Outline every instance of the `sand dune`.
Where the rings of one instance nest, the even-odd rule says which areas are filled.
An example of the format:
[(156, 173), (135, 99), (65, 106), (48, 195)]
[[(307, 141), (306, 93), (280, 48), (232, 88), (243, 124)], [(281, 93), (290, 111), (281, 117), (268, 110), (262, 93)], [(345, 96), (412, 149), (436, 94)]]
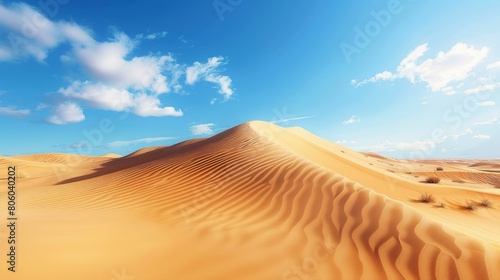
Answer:
[[(32, 177), (18, 179), (19, 202), (19, 265), (16, 274), (8, 273), (4, 265), (0, 270), (0, 279), (156, 279), (160, 280), (247, 279), (258, 280), (287, 279), (495, 279), (500, 273), (500, 190), (488, 184), (499, 175), (467, 167), (475, 163), (418, 162), (400, 161), (373, 154), (361, 154), (318, 137), (300, 128), (282, 128), (266, 122), (251, 122), (236, 127), (210, 138), (187, 141), (170, 147), (151, 147), (120, 158), (43, 155), (0, 158), (0, 169), (13, 164)], [(428, 176), (440, 176), (443, 182), (435, 185), (421, 183)], [(418, 201), (423, 193), (433, 194), (435, 203), (422, 203)], [(6, 205), (5, 188), (0, 191), (0, 205)], [(481, 207), (482, 199), (491, 202), (491, 208)], [(467, 202), (476, 205), (473, 212), (465, 208)], [(0, 240), (4, 240), (7, 234), (2, 226)], [(0, 248), (3, 256), (7, 246), (3, 241)], [(6, 185), (6, 179), (0, 175), (0, 185)], [(0, 218), (5, 221), (6, 212), (2, 210)], [(451, 182), (459, 179), (468, 181), (463, 183)], [(436, 171), (436, 166), (442, 166), (444, 171)]]

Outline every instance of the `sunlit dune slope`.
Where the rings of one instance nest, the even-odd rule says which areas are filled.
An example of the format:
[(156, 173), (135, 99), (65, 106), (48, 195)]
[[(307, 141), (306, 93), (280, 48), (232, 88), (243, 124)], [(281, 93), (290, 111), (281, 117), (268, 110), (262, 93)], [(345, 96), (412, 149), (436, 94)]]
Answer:
[[(119, 279), (121, 274), (141, 279), (175, 280), (232, 279), (264, 280), (280, 279), (495, 279), (500, 273), (500, 190), (489, 184), (457, 183), (435, 170), (436, 164), (399, 161), (371, 154), (361, 154), (318, 137), (300, 128), (282, 128), (266, 122), (250, 122), (231, 129), (210, 138), (187, 141), (173, 146), (145, 149), (121, 158), (87, 158), (76, 163), (48, 156), (50, 160), (39, 156), (0, 158), (0, 168), (6, 170), (6, 165), (19, 165), (19, 171), (43, 175), (36, 178), (22, 178), (18, 180), (19, 202), (19, 268), (15, 274), (0, 269), (0, 279)], [(423, 184), (428, 174), (444, 177), (440, 184)], [(423, 193), (432, 194), (435, 201), (430, 203), (419, 202)], [(466, 169), (472, 179), (477, 172), (496, 178), (494, 173)], [(60, 168), (50, 173), (46, 166), (52, 163)], [(2, 188), (0, 205), (6, 205), (5, 192)], [(478, 206), (484, 199), (491, 203), (490, 208)], [(452, 172), (453, 167), (443, 163), (444, 172)], [(476, 205), (473, 212), (465, 208), (468, 202)], [(5, 240), (7, 232), (2, 228), (0, 240)], [(0, 246), (2, 254), (7, 250), (4, 241)]]

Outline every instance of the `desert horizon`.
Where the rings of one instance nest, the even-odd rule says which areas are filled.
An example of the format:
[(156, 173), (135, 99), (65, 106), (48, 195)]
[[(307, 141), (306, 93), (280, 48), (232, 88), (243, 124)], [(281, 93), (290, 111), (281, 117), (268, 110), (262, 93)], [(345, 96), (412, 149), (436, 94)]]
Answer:
[[(16, 166), (19, 223), (16, 273), (8, 279), (144, 279), (373, 279), (374, 272), (381, 279), (494, 279), (499, 272), (500, 250), (498, 219), (500, 215), (500, 162), (423, 160), (419, 161), (396, 160), (373, 153), (359, 153), (315, 135), (299, 127), (284, 128), (268, 122), (252, 121), (235, 127), (208, 138), (188, 140), (171, 146), (145, 148), (123, 157), (52, 154), (0, 157), (0, 168)], [(1, 190), (0, 205), (6, 204), (6, 193)], [(7, 178), (1, 176), (0, 183), (4, 184)]]
[(500, 274), (500, 64), (500, 1), (471, 1), (351, 0), (266, 1), (228, 0), (192, 1), (113, 0), (97, 1), (41, 0), (0, 1), (0, 280), (359, 280), (498, 279)]

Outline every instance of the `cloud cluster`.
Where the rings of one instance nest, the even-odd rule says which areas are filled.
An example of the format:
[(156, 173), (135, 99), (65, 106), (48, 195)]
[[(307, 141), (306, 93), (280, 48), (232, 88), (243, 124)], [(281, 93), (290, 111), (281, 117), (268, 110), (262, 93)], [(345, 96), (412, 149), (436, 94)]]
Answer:
[[(54, 124), (67, 124), (85, 120), (82, 107), (116, 111), (128, 111), (143, 117), (182, 116), (183, 112), (179, 109), (162, 105), (161, 95), (172, 91), (178, 92), (186, 85), (193, 85), (198, 82), (203, 81), (215, 84), (220, 94), (227, 100), (233, 95), (232, 80), (229, 76), (222, 75), (219, 67), (225, 64), (224, 58), (220, 56), (209, 58), (207, 63), (194, 62), (191, 66), (179, 63), (172, 55), (151, 54), (143, 56), (134, 56), (134, 51), (142, 39), (151, 40), (165, 37), (168, 33), (164, 31), (145, 35), (141, 34), (132, 39), (126, 33), (115, 31), (112, 38), (102, 42), (95, 39), (91, 31), (75, 23), (60, 21), (51, 21), (33, 7), (22, 3), (6, 5), (0, 2), (0, 33), (7, 33), (0, 40), (0, 61), (13, 61), (32, 57), (42, 63), (51, 50), (62, 44), (69, 44), (70, 50), (60, 57), (62, 62), (83, 69), (90, 79), (85, 80), (74, 80), (68, 85), (60, 88), (58, 92), (62, 97), (58, 104), (52, 104), (52, 115), (46, 120)], [(4, 108), (4, 114), (16, 114)]]
[[(463, 80), (470, 76), (472, 71), (489, 53), (489, 48), (485, 47), (478, 49), (463, 43), (458, 43), (451, 48), (448, 52), (439, 52), (436, 57), (420, 61), (429, 49), (428, 44), (424, 44), (419, 46), (400, 62), (395, 72), (385, 71), (381, 72), (370, 78), (359, 82), (353, 79), (350, 83), (358, 87), (379, 81), (390, 81), (398, 79), (407, 79), (412, 83), (421, 82), (425, 83), (433, 91), (442, 91), (448, 94), (452, 94), (452, 88), (448, 87), (450, 83)], [(490, 65), (490, 67), (495, 67), (495, 65)]]
[(74, 81), (69, 87), (59, 89), (58, 93), (67, 98), (84, 104), (88, 107), (98, 109), (116, 111), (130, 111), (137, 115), (144, 117), (177, 116), (183, 116), (182, 110), (177, 110), (172, 107), (161, 107), (157, 96), (140, 93), (133, 93), (126, 89), (113, 87), (100, 83)]

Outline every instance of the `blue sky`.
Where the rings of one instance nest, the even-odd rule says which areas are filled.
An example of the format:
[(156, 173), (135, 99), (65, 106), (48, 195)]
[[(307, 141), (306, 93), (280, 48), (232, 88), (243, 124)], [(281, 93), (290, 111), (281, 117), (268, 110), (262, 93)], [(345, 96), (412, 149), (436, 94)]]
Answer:
[(207, 137), (244, 122), (255, 120), (271, 121), (282, 126), (300, 126), (322, 137), (360, 151), (372, 151), (399, 158), (499, 158), (500, 152), (498, 146), (500, 118), (500, 38), (498, 34), (500, 3), (496, 1), (478, 1), (472, 2), (442, 1), (437, 5), (431, 1), (390, 0), (386, 1), (269, 1), (227, 0), (193, 1), (101, 1), (44, 0), (27, 2), (0, 1), (0, 155), (58, 152), (97, 155), (113, 153), (124, 155), (146, 146), (169, 145), (194, 137)]

